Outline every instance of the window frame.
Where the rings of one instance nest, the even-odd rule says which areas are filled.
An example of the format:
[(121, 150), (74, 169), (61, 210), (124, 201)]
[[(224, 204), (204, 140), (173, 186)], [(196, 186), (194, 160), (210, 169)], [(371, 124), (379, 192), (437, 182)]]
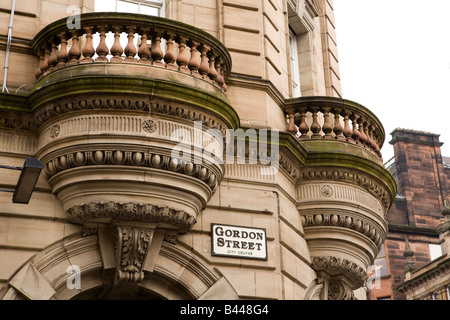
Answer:
[[(166, 16), (165, 15), (165, 0), (111, 0), (109, 1), (114, 1), (114, 12), (120, 12), (122, 11), (118, 11), (118, 7), (120, 1), (122, 3), (137, 4), (138, 6), (138, 12), (134, 12), (140, 14), (146, 14), (141, 11), (142, 6), (148, 7), (150, 8), (154, 8), (158, 10), (158, 12), (157, 16), (162, 17)], [(96, 12), (100, 12), (102, 11), (98, 11)]]
[[(379, 252), (377, 256), (375, 257), (374, 264), (377, 268), (379, 265), (379, 276), (382, 277), (387, 277), (390, 275), (388, 262), (387, 259), (386, 250), (384, 244), (381, 247)], [(377, 264), (377, 261), (381, 261), (383, 260), (384, 262), (384, 266), (382, 265)], [(381, 270), (384, 270), (385, 268), (385, 274), (382, 274)]]
[(294, 30), (289, 26), (289, 45), (290, 55), (289, 60), (291, 71), (291, 83), (292, 95), (294, 98), (302, 96), (301, 89), (301, 83), (299, 63), (298, 46), (298, 41), (297, 36)]

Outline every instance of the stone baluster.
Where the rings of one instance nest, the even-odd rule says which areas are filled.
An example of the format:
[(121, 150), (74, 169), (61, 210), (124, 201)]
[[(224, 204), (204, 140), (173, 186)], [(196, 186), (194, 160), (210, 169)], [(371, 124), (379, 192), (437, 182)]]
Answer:
[(200, 65), (200, 61), (199, 61), (197, 56), (198, 52), (197, 48), (200, 44), (198, 42), (194, 41), (189, 41), (188, 44), (190, 46), (191, 56), (190, 54), (190, 59), (188, 65), (189, 68), (191, 72), (194, 76), (200, 77), (200, 75), (198, 71)]
[(365, 145), (367, 140), (367, 136), (365, 135), (364, 130), (365, 121), (361, 116), (358, 120), (358, 124), (360, 135), (360, 139), (359, 139), (361, 144), (364, 145)]
[(310, 139), (310, 137), (308, 134), (308, 133), (310, 129), (306, 121), (306, 117), (307, 109), (305, 108), (301, 108), (298, 113), (298, 116), (296, 120), (296, 123), (298, 127), (298, 131), (299, 131), (301, 135), (300, 135), (299, 139), (302, 140)]
[(107, 26), (98, 26), (98, 31), (100, 35), (100, 41), (98, 46), (97, 47), (96, 52), (98, 56), (95, 60), (97, 62), (108, 62), (108, 60), (107, 56), (109, 53), (109, 49), (106, 44), (106, 30)]
[(223, 80), (222, 88), (223, 92), (225, 92), (226, 94), (227, 90), (227, 86), (225, 80), (225, 69), (223, 66), (221, 69), (221, 76)]
[(353, 131), (350, 126), (349, 122), (350, 122), (349, 116), (351, 115), (351, 112), (346, 110), (343, 111), (344, 123), (344, 129), (343, 134), (347, 141), (351, 141), (353, 140), (352, 135), (353, 135)]
[(69, 51), (69, 60), (66, 65), (74, 65), (78, 63), (81, 55), (81, 52), (79, 42), (79, 31), (76, 29), (71, 29), (69, 32), (71, 33), (72, 39), (72, 45), (70, 50)]
[(380, 159), (382, 156), (380, 149), (380, 143), (378, 139), (376, 138), (375, 133), (375, 132), (377, 128), (376, 126), (371, 126), (371, 140), (373, 141), (374, 151), (379, 155)]
[(60, 40), (60, 44), (61, 46), (59, 51), (57, 55), (57, 63), (56, 68), (61, 68), (65, 66), (67, 62), (69, 57), (67, 49), (68, 38), (67, 34), (64, 32), (60, 34), (59, 33), (58, 37)]
[(366, 121), (364, 127), (364, 132), (367, 138), (366, 145), (373, 150), (374, 149), (373, 142), (371, 139), (369, 131), (370, 124)]
[(41, 70), (43, 75), (44, 75), (48, 74), (49, 70), (49, 65), (48, 63), (51, 51), (51, 47), (49, 44), (45, 44), (44, 47), (44, 59)]
[(220, 88), (221, 87), (222, 87), (224, 83), (224, 81), (221, 70), (222, 65), (222, 61), (221, 61), (220, 57), (216, 57), (215, 62), (215, 68), (217, 72), (217, 76), (216, 81)]
[(57, 45), (55, 40), (53, 40), (49, 43), (51, 43), (51, 53), (48, 60), (49, 71), (51, 71), (56, 67), (57, 63), (57, 53), (58, 55), (57, 49)]
[(376, 140), (375, 139), (374, 134), (376, 127), (372, 125), (369, 126), (369, 130), (370, 142), (371, 140), (373, 150), (378, 154), (380, 150), (379, 146)]
[(165, 65), (162, 61), (162, 60), (164, 56), (163, 52), (161, 48), (161, 38), (162, 32), (158, 30), (154, 30), (152, 37), (151, 52), (151, 54), (153, 61), (152, 65), (160, 67), (165, 67)]
[(166, 43), (166, 52), (164, 56), (164, 60), (166, 64), (166, 68), (171, 69), (178, 69), (176, 65), (175, 64), (176, 60), (176, 56), (174, 52), (174, 47), (173, 49), (175, 35), (170, 33), (166, 33), (165, 35)]
[[(196, 40), (195, 33), (192, 34), (193, 38), (177, 34), (168, 26), (169, 31), (164, 31), (158, 23), (150, 21), (149, 24), (143, 24), (115, 26), (108, 23), (101, 17), (97, 24), (84, 26), (80, 29), (71, 29), (58, 33), (54, 32), (45, 39), (46, 43), (38, 53), (39, 59), (39, 67), (34, 73), (37, 79), (47, 74), (53, 70), (82, 63), (105, 62), (137, 62), (177, 70), (201, 78), (219, 87), (224, 92), (228, 91), (225, 81), (229, 71), (226, 67), (225, 58), (213, 50), (207, 41), (204, 43)], [(114, 34), (114, 42), (110, 49), (107, 43), (107, 36), (109, 30)], [(121, 34), (125, 31), (127, 35), (127, 45), (123, 48), (120, 42)], [(97, 31), (99, 35), (99, 44), (94, 48), (94, 35)], [(135, 43), (136, 32), (138, 32), (141, 39), (137, 47)], [(167, 44), (165, 53), (162, 47), (162, 42)], [(178, 50), (173, 44), (178, 43)], [(161, 28), (157, 31), (152, 28)], [(151, 38), (151, 48), (149, 43)]]
[(291, 110), (289, 110), (288, 113), (288, 132), (289, 132), (295, 135), (297, 134), (297, 127), (295, 125), (294, 116), (294, 112)]
[(187, 39), (183, 37), (179, 37), (178, 40), (178, 45), (179, 51), (178, 56), (176, 61), (178, 66), (179, 66), (179, 71), (189, 73), (191, 72), (187, 66), (189, 62), (189, 60), (188, 56), (186, 52), (186, 47)]
[(215, 60), (217, 56), (212, 50), (208, 52), (209, 64), (209, 70), (208, 77), (210, 78), (212, 82), (216, 81), (217, 77), (218, 76), (217, 71), (215, 68)]
[(200, 48), (200, 54), (201, 60), (200, 65), (198, 70), (203, 79), (208, 80), (210, 80), (208, 76), (210, 69), (207, 55), (210, 50), (211, 49), (207, 46), (203, 44)]
[(353, 129), (352, 138), (355, 143), (360, 143), (359, 141), (360, 137), (360, 133), (358, 129), (357, 120), (358, 122), (359, 117), (358, 115), (352, 114), (351, 117)]
[(335, 108), (334, 111), (334, 120), (335, 118), (334, 124), (333, 131), (335, 135), (335, 139), (338, 140), (346, 140), (346, 138), (343, 133), (344, 131), (344, 127), (342, 127), (340, 119), (341, 111), (341, 109), (339, 108)]
[(316, 107), (310, 108), (313, 115), (313, 121), (311, 125), (310, 129), (312, 132), (313, 133), (311, 138), (314, 139), (321, 139), (322, 137), (320, 133), (321, 129), (321, 127), (318, 121), (318, 115), (319, 109)]
[(126, 56), (125, 61), (126, 62), (136, 62), (136, 58), (135, 57), (137, 53), (137, 50), (134, 44), (135, 31), (135, 27), (127, 27), (127, 31), (128, 37), (127, 35), (128, 41), (127, 45), (125, 48), (124, 52)]
[(95, 50), (93, 46), (93, 27), (86, 27), (82, 29), (85, 31), (86, 38), (86, 42), (82, 51), (83, 56), (84, 58), (79, 62), (82, 63), (89, 63), (93, 62), (93, 57), (95, 53)]
[(35, 72), (35, 78), (37, 79), (41, 76), (43, 72), (41, 71), (43, 64), (45, 56), (45, 51), (42, 49), (40, 49), (38, 54), (40, 59), (38, 67)]
[(333, 130), (333, 126), (331, 120), (332, 120), (330, 114), (331, 108), (329, 107), (325, 107), (323, 108), (324, 122), (322, 128), (322, 130), (324, 133), (323, 139), (333, 139), (333, 135), (332, 134)]
[(141, 43), (138, 50), (139, 61), (137, 62), (145, 64), (150, 64), (151, 62), (150, 57), (151, 59), (151, 54), (150, 50), (148, 46), (148, 37), (149, 29), (145, 28), (140, 28), (141, 34)]
[(110, 61), (113, 62), (123, 62), (122, 53), (123, 55), (123, 48), (120, 43), (120, 40), (121, 28), (117, 26), (115, 26), (114, 28), (113, 26), (114, 34), (114, 42), (110, 50), (113, 57), (111, 57)]

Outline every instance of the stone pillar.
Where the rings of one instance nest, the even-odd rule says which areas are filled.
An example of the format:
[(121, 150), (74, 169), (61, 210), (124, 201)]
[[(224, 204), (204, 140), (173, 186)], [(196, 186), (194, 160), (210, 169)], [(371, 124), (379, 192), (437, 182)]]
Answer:
[(438, 227), (439, 238), (440, 240), (442, 250), (442, 254), (444, 254), (448, 257), (450, 257), (450, 209), (448, 206), (444, 206), (446, 207), (442, 210), (442, 214), (444, 215), (444, 219), (441, 220), (441, 222)]

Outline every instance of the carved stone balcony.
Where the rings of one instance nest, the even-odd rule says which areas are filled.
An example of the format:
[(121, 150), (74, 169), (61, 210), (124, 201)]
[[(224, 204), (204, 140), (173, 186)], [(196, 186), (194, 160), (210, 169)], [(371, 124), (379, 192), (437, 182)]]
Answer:
[[(84, 225), (87, 231), (99, 223), (111, 224), (115, 227), (116, 246), (137, 241), (136, 253), (141, 265), (156, 229), (172, 230), (174, 234), (188, 231), (217, 188), (224, 174), (224, 165), (220, 160), (223, 154), (203, 153), (213, 136), (210, 129), (220, 132), (239, 126), (239, 118), (226, 97), (226, 80), (231, 68), (231, 58), (224, 46), (215, 38), (203, 31), (176, 21), (142, 15), (118, 13), (93, 13), (80, 15), (79, 29), (68, 29), (67, 18), (56, 21), (39, 32), (33, 40), (33, 49), (40, 58), (40, 64), (35, 73), (37, 81), (29, 98), (39, 134), (37, 157), (43, 162), (48, 181), (71, 221)], [(143, 277), (137, 262), (125, 268), (118, 262), (117, 272), (122, 280), (137, 281)], [(126, 34), (127, 46), (121, 45), (120, 36)], [(108, 33), (113, 39), (109, 46), (106, 38)], [(94, 34), (100, 38), (94, 49)], [(224, 141), (217, 141), (219, 148)], [(122, 254), (115, 255), (120, 261)], [(174, 153), (181, 146), (182, 151)]]
[(307, 153), (306, 165), (300, 172), (297, 186), (298, 208), (313, 261), (313, 268), (329, 283), (328, 297), (338, 299), (351, 298), (352, 291), (364, 285), (367, 275), (367, 271), (372, 264), (386, 236), (387, 224), (384, 217), (391, 204), (396, 193), (395, 181), (383, 166), (380, 150), (384, 141), (384, 130), (379, 120), (370, 110), (352, 101), (328, 97), (303, 97), (287, 101), (285, 111), (288, 121), (288, 130)]

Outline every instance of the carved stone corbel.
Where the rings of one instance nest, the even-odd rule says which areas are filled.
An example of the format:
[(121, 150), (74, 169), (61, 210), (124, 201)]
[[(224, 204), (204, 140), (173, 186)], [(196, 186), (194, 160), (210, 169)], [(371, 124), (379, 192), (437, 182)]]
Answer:
[(141, 282), (144, 278), (144, 265), (155, 230), (154, 225), (148, 225), (127, 221), (113, 221), (114, 231), (116, 266), (116, 283), (122, 281), (136, 283)]
[(341, 279), (332, 279), (329, 281), (328, 292), (328, 300), (353, 300), (355, 299), (353, 290), (351, 287), (345, 280)]
[(316, 295), (322, 299), (327, 300), (354, 300), (354, 290), (364, 286), (367, 275), (364, 269), (352, 262), (347, 260), (330, 256), (328, 257), (313, 257), (312, 268), (317, 272), (318, 276), (319, 284), (323, 284), (321, 293)]

